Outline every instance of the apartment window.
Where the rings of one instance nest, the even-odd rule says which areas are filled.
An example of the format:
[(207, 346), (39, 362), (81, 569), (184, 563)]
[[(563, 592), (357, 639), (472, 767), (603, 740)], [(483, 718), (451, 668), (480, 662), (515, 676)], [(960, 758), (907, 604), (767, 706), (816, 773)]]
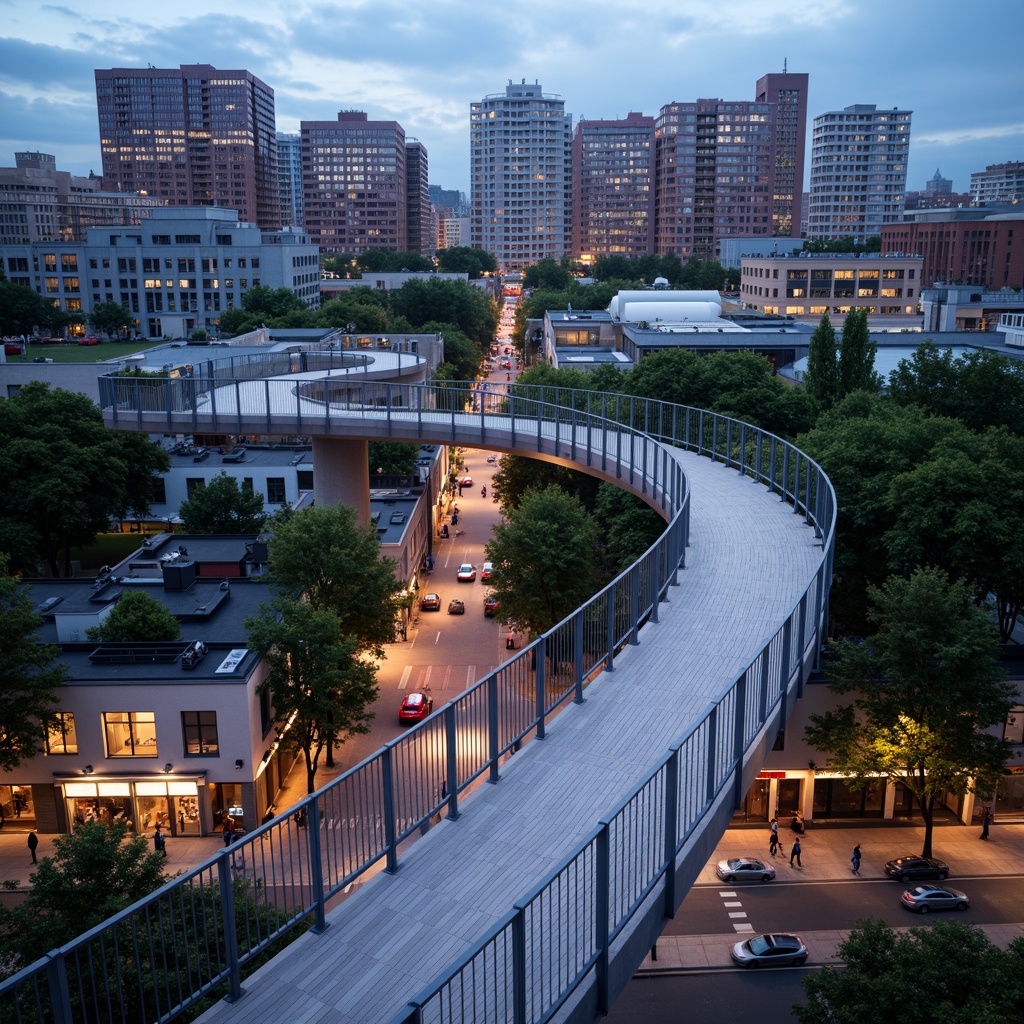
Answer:
[(45, 736), (45, 749), (47, 754), (74, 754), (78, 752), (77, 737), (75, 727), (74, 713), (68, 712), (57, 712), (55, 719), (47, 728)]
[(286, 500), (285, 482), (284, 478), (267, 478), (267, 502), (270, 504), (283, 504)]
[(206, 482), (204, 478), (186, 478), (186, 483), (187, 497), (190, 499), (196, 495), (197, 493), (205, 488)]
[(164, 477), (154, 476), (152, 479), (152, 489), (151, 504), (166, 504), (166, 483)]
[(216, 711), (181, 711), (185, 756), (219, 756)]
[(155, 729), (155, 714), (151, 712), (117, 712), (103, 714), (103, 720), (107, 757), (130, 757), (137, 756), (154, 757), (158, 756)]

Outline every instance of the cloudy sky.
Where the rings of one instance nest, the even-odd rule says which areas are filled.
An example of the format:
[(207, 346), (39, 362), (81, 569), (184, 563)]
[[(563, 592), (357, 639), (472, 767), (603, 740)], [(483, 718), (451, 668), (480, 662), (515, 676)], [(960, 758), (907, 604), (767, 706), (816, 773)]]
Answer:
[(819, 0), (803, 4), (785, 0), (586, 0), (518, 0), (514, 5), (473, 0), (316, 0), (259, 0), (250, 4), (214, 0), (143, 3), (120, 0), (78, 0), (74, 7), (17, 0), (0, 0), (0, 166), (14, 166), (14, 151), (39, 150), (56, 155), (58, 168), (81, 174), (100, 169), (93, 69), (117, 67), (175, 67), (185, 63), (209, 63), (221, 69), (248, 69), (275, 90), (278, 131), (297, 131), (300, 120), (331, 120), (340, 109), (363, 109), (371, 119), (396, 119), (428, 148), (431, 184), (469, 191), (469, 104), (490, 93), (503, 93), (509, 79), (539, 81), (547, 93), (560, 95), (573, 118), (618, 118), (633, 110), (654, 116), (664, 103), (702, 98), (752, 99), (757, 78), (784, 68), (809, 74), (809, 117), (860, 102), (913, 110), (908, 189), (919, 189), (938, 167), (958, 191), (969, 190), (969, 174), (990, 164), (1024, 159), (1024, 5), (1018, 0), (987, 0), (976, 9), (951, 0)]

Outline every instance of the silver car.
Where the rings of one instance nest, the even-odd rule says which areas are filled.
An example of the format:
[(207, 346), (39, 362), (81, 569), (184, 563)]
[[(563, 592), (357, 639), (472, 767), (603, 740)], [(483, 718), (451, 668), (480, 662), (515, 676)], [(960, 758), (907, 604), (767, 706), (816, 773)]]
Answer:
[(924, 884), (903, 892), (901, 896), (901, 903), (908, 909), (921, 914), (925, 914), (934, 911), (955, 909), (963, 911), (969, 909), (970, 901), (966, 894), (961, 891), (951, 888), (928, 884)]
[(753, 880), (768, 881), (774, 879), (776, 873), (774, 867), (756, 858), (742, 857), (744, 858), (732, 858), (719, 861), (716, 867), (717, 876), (727, 882), (746, 880)]
[(800, 966), (807, 960), (808, 951), (802, 939), (798, 935), (773, 933), (754, 936), (733, 946), (731, 953), (732, 958), (737, 965), (747, 968), (756, 968), (762, 966)]

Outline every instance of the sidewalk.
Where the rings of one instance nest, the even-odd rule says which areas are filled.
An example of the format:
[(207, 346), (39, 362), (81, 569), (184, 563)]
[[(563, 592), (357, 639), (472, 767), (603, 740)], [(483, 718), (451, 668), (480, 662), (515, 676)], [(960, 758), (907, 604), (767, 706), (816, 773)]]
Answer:
[[(714, 870), (718, 860), (739, 856), (757, 856), (776, 867), (775, 885), (802, 880), (846, 881), (852, 878), (850, 860), (854, 845), (860, 843), (862, 854), (860, 877), (866, 880), (885, 880), (884, 863), (901, 855), (921, 853), (924, 828), (913, 826), (862, 827), (857, 825), (815, 828), (812, 823), (801, 840), (803, 867), (790, 866), (789, 859), (794, 833), (784, 825), (779, 834), (786, 853), (773, 859), (768, 853), (768, 829), (729, 828), (694, 885), (712, 885), (723, 891), (734, 889), (741, 897), (743, 886), (731, 887), (719, 880)], [(933, 834), (933, 855), (949, 864), (951, 871), (950, 883), (958, 887), (957, 877), (982, 875), (991, 876), (1019, 874), (1024, 841), (1024, 824), (992, 825), (990, 842), (979, 841), (980, 827), (953, 825), (935, 827)], [(636, 973), (641, 976), (680, 971), (732, 968), (730, 947), (754, 930), (737, 918), (735, 934), (691, 935), (663, 935), (656, 945), (656, 961), (650, 953)], [(808, 964), (830, 963), (848, 930), (799, 931), (809, 950)], [(1024, 923), (981, 926), (993, 943), (1005, 948), (1013, 938), (1024, 935)], [(891, 883), (896, 898), (899, 894), (898, 883)], [(921, 923), (915, 919), (907, 928)]]

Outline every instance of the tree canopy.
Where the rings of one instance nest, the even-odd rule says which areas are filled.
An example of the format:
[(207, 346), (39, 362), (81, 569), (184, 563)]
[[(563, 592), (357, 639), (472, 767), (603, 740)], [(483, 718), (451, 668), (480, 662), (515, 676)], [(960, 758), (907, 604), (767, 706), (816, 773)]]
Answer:
[(59, 690), (67, 678), (66, 666), (57, 661), (61, 650), (55, 645), (42, 645), (36, 635), (44, 620), (35, 612), (31, 596), (7, 570), (7, 559), (0, 555), (0, 681), (0, 769), (10, 771), (23, 761), (38, 755), (43, 732), (52, 721), (59, 706)]
[(821, 971), (808, 971), (802, 980), (807, 1003), (793, 1005), (793, 1013), (801, 1024), (936, 1024), (1016, 1024), (1024, 1018), (1024, 940), (1016, 937), (1005, 951), (993, 944), (979, 927), (958, 922), (938, 922), (928, 927), (915, 927), (900, 933), (883, 922), (869, 918), (861, 920), (837, 949), (844, 966), (825, 965)]
[(147, 514), (152, 496), (154, 474), (168, 470), (170, 465), (168, 454), (142, 434), (106, 429), (99, 409), (86, 396), (32, 381), (13, 397), (0, 402), (0, 477), (4, 482), (4, 500), (0, 508), (0, 549), (10, 554), (13, 566), (36, 572), (37, 563), (44, 560), (53, 576), (71, 574), (71, 547), (88, 545), (109, 526), (110, 519)]
[(481, 349), (489, 346), (494, 337), (498, 324), (498, 314), (494, 304), (479, 288), (462, 281), (434, 278), (427, 280), (410, 280), (391, 295), (391, 307), (394, 314), (403, 317), (415, 328), (431, 322), (445, 322), (454, 324)]
[(998, 665), (998, 639), (985, 608), (978, 606), (968, 585), (950, 582), (943, 570), (918, 568), (908, 579), (892, 576), (882, 588), (869, 587), (871, 633), (860, 643), (849, 640), (829, 645), (834, 657), (827, 667), (831, 691), (854, 698), (823, 714), (810, 714), (806, 734), (809, 743), (829, 755), (828, 769), (861, 782), (881, 777), (904, 785), (916, 801), (925, 826), (922, 856), (931, 856), (934, 802), (945, 792), (990, 794), (1011, 750), (1008, 743), (984, 730), (1003, 724), (1017, 692)]
[(263, 494), (242, 489), (237, 478), (223, 471), (211, 479), (205, 486), (197, 489), (178, 509), (184, 532), (188, 534), (242, 534), (257, 533), (262, 529), (266, 519)]
[(437, 250), (438, 269), (443, 272), (450, 273), (468, 273), (470, 280), (479, 278), (485, 273), (495, 273), (497, 269), (497, 263), (493, 254), (482, 249), (466, 247), (450, 247)]
[(110, 301), (96, 304), (88, 315), (88, 322), (94, 329), (111, 337), (121, 332), (129, 329), (136, 323), (136, 319), (131, 310), (116, 302)]
[(31, 335), (35, 327), (42, 324), (50, 314), (52, 306), (31, 288), (5, 281), (0, 281), (0, 336)]
[(805, 376), (805, 387), (810, 398), (816, 409), (825, 410), (832, 408), (840, 397), (840, 386), (837, 339), (828, 313), (823, 313), (818, 325), (810, 338), (807, 370)]
[(141, 590), (131, 590), (122, 595), (105, 619), (99, 624), (86, 630), (89, 639), (104, 642), (162, 642), (179, 640), (182, 635), (179, 621), (162, 602)]

